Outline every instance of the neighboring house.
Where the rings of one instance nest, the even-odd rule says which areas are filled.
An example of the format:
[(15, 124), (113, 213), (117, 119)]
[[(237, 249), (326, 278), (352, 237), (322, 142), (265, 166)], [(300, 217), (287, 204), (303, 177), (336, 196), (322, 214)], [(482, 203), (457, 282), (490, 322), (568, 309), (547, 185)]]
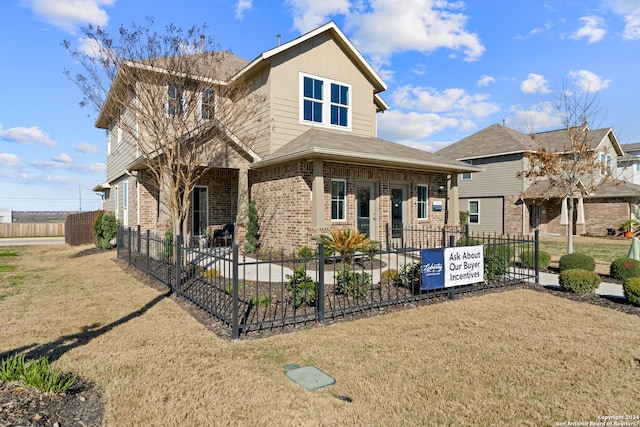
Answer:
[(640, 184), (640, 143), (634, 143), (630, 144), (622, 144), (621, 146), (624, 152), (623, 156), (618, 158), (617, 170), (617, 174), (620, 179), (635, 184)]
[[(480, 172), (475, 166), (377, 138), (377, 115), (389, 107), (379, 95), (387, 86), (335, 24), (330, 22), (298, 38), (260, 54), (251, 63), (229, 54), (228, 79), (246, 79), (253, 82), (255, 92), (263, 96), (264, 105), (255, 121), (259, 134), (256, 142), (250, 147), (231, 139), (229, 145), (235, 155), (226, 165), (211, 170), (207, 177), (199, 182), (193, 198), (190, 228), (195, 236), (200, 235), (204, 228), (220, 228), (227, 223), (235, 223), (235, 241), (242, 243), (246, 230), (246, 214), (249, 200), (255, 201), (258, 213), (261, 247), (265, 249), (295, 249), (311, 243), (311, 238), (337, 227), (362, 230), (375, 240), (384, 240), (387, 227), (430, 226), (439, 227), (458, 223), (457, 174)], [(160, 232), (167, 228), (168, 217), (162, 206), (163, 195), (153, 191), (147, 181), (150, 175), (141, 165), (135, 147), (128, 146), (116, 124), (99, 119), (96, 126), (107, 129), (107, 182), (93, 189), (104, 193), (104, 210), (114, 211), (123, 225)]]
[[(441, 150), (437, 154), (472, 164), (483, 169), (483, 173), (464, 173), (459, 178), (460, 209), (469, 212), (469, 222), (471, 231), (505, 233), (528, 233), (537, 228), (543, 233), (565, 235), (566, 227), (562, 213), (562, 201), (559, 197), (541, 198), (540, 191), (543, 186), (530, 180), (518, 178), (519, 173), (529, 169), (526, 153), (536, 151), (540, 145), (553, 152), (562, 152), (566, 144), (566, 129), (536, 133), (535, 138), (499, 124), (494, 124)], [(617, 231), (620, 223), (630, 217), (631, 204), (640, 191), (640, 186), (617, 180), (608, 179), (592, 194), (587, 194), (582, 201), (576, 198), (573, 222), (575, 234), (601, 235)], [(603, 166), (602, 180), (609, 171), (615, 171), (623, 152), (611, 128), (589, 130), (589, 140), (594, 153), (594, 162), (600, 162)]]

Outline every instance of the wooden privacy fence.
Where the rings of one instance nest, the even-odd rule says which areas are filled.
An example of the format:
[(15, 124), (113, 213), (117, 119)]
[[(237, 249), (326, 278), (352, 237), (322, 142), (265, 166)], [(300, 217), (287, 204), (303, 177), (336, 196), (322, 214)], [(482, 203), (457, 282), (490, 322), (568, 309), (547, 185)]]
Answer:
[(98, 215), (102, 211), (96, 211), (84, 212), (76, 214), (72, 214), (68, 216), (65, 222), (65, 243), (72, 245), (78, 245), (94, 243), (94, 238), (93, 225)]
[(0, 224), (0, 238), (38, 237), (56, 237), (65, 235), (65, 224), (61, 223), (11, 223), (7, 224)]

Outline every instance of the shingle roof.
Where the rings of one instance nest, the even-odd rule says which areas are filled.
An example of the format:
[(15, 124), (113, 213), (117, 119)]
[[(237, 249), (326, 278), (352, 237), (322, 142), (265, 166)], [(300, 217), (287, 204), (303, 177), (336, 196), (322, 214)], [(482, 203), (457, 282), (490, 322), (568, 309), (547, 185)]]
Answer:
[(155, 58), (135, 62), (137, 63), (162, 69), (170, 70), (173, 72), (178, 71), (183, 67), (182, 62), (189, 75), (205, 77), (222, 81), (226, 81), (246, 66), (250, 62), (228, 51), (212, 51), (188, 55), (184, 55), (173, 57)]
[[(471, 135), (437, 152), (437, 154), (460, 160), (487, 157), (512, 153), (520, 153), (537, 150), (541, 146), (553, 151), (565, 151), (568, 143), (566, 129), (535, 133), (533, 136), (524, 134), (499, 124), (494, 124)], [(594, 149), (611, 131), (610, 127), (601, 129), (589, 130), (589, 141)]]
[(312, 128), (255, 164), (254, 167), (260, 167), (295, 160), (317, 158), (360, 164), (399, 167), (407, 169), (432, 170), (455, 172), (478, 172), (482, 169), (435, 154), (378, 138), (358, 136), (351, 133), (317, 129)]

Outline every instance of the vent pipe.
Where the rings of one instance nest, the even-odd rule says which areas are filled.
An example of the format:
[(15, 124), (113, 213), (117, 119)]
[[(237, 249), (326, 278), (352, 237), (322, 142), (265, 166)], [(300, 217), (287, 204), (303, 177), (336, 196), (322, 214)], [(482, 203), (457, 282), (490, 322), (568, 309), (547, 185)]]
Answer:
[(277, 46), (279, 47), (281, 44), (281, 35), (279, 34), (277, 34)]
[(204, 53), (205, 53), (205, 35), (200, 35), (200, 42), (201, 52)]

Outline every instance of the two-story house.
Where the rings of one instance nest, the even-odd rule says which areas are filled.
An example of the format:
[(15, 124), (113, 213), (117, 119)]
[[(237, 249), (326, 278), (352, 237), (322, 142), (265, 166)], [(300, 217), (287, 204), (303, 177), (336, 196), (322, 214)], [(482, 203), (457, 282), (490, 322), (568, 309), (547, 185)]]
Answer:
[[(380, 95), (386, 88), (385, 83), (335, 24), (330, 22), (321, 27), (262, 53), (249, 62), (230, 54), (226, 62), (228, 80), (245, 79), (252, 82), (252, 91), (260, 96), (262, 104), (251, 124), (256, 130), (256, 140), (249, 146), (229, 135), (229, 150), (235, 153), (225, 164), (213, 169), (199, 182), (193, 195), (190, 229), (194, 236), (201, 234), (205, 228), (218, 228), (227, 223), (235, 223), (236, 241), (241, 243), (245, 235), (248, 200), (254, 201), (258, 212), (261, 246), (266, 249), (294, 249), (311, 243), (311, 237), (327, 232), (333, 227), (359, 229), (375, 240), (382, 240), (389, 226), (441, 226), (458, 223), (457, 186), (455, 177), (461, 173), (476, 173), (480, 171), (476, 166), (377, 138), (376, 116), (389, 108)], [(168, 219), (162, 201), (165, 196), (145, 183), (149, 178), (134, 146), (126, 149), (126, 137), (121, 134), (116, 123), (98, 119), (97, 126), (107, 129), (107, 181), (94, 189), (105, 193), (104, 210), (114, 211), (123, 225), (159, 231), (166, 228)], [(171, 101), (171, 87), (160, 90)]]
[[(537, 133), (534, 137), (495, 123), (441, 150), (437, 154), (469, 163), (484, 169), (484, 173), (464, 173), (459, 176), (460, 207), (469, 213), (470, 230), (481, 232), (512, 233), (527, 233), (537, 228), (543, 233), (565, 235), (568, 218), (563, 218), (563, 199), (551, 194), (541, 195), (542, 183), (518, 177), (530, 167), (527, 154), (543, 147), (552, 152), (562, 152), (567, 149), (567, 133), (565, 129)], [(605, 176), (615, 175), (618, 159), (623, 153), (612, 128), (588, 130), (589, 140), (594, 157), (593, 161), (602, 167), (601, 173), (596, 173), (595, 180), (600, 175), (603, 181), (595, 192), (585, 194), (583, 198), (575, 196), (573, 228), (575, 234), (602, 235), (617, 229), (619, 224), (630, 217), (630, 203), (640, 192), (640, 187), (614, 179), (604, 180)]]
[(624, 152), (623, 156), (618, 158), (617, 169), (618, 169), (617, 174), (620, 179), (635, 184), (640, 184), (640, 143), (632, 143), (630, 144), (622, 144), (621, 146)]

